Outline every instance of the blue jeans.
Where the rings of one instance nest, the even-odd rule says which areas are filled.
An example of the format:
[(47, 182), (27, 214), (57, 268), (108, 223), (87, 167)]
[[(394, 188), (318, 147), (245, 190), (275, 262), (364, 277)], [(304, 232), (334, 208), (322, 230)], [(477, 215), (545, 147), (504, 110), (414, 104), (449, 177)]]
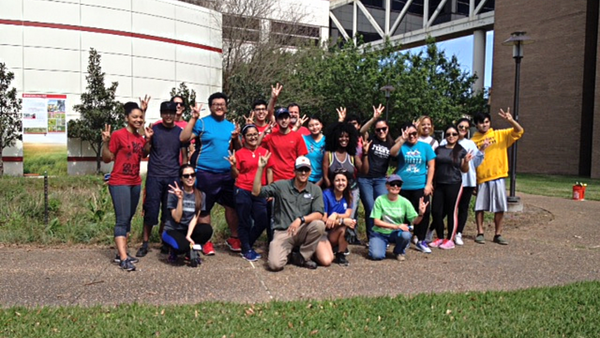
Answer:
[(375, 199), (378, 197), (387, 193), (386, 185), (386, 178), (366, 178), (358, 177), (358, 184), (360, 192), (360, 198), (363, 205), (365, 216), (366, 232), (369, 239), (374, 224), (374, 220), (369, 217), (373, 208)]
[(394, 251), (393, 251), (395, 255), (401, 254), (405, 254), (405, 251), (409, 244), (412, 236), (410, 232), (406, 231), (398, 230), (394, 230), (390, 235), (386, 235), (373, 231), (370, 236), (369, 243), (369, 255), (371, 259), (376, 260), (381, 260), (385, 258), (387, 246), (390, 242), (395, 244)]
[(126, 237), (131, 230), (131, 220), (135, 214), (140, 197), (141, 185), (131, 186), (122, 185), (114, 186), (109, 185), (109, 189), (112, 199), (115, 212), (116, 224), (115, 223), (114, 237)]
[(235, 197), (236, 211), (239, 219), (238, 228), (238, 238), (240, 239), (243, 253), (247, 252), (253, 247), (254, 243), (260, 236), (270, 223), (267, 213), (267, 203), (265, 198), (260, 198), (252, 195), (251, 192), (237, 187), (235, 189)]

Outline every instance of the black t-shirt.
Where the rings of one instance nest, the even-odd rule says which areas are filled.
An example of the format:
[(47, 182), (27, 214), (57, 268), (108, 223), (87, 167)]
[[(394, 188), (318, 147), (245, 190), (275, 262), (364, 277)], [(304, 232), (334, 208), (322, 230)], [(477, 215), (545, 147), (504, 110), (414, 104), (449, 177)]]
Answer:
[[(439, 146), (435, 151), (437, 157), (435, 159), (435, 165), (434, 182), (440, 184), (453, 184), (462, 183), (462, 173), (460, 169), (462, 160), (466, 156), (467, 152), (462, 146), (456, 161), (454, 161), (452, 155), (453, 149), (443, 146)], [(455, 147), (461, 146), (457, 144)]]
[(185, 145), (179, 139), (182, 130), (179, 126), (175, 126), (172, 128), (166, 128), (162, 123), (153, 126), (152, 128), (154, 132), (151, 142), (150, 156), (148, 166), (148, 176), (155, 177), (178, 177), (179, 173), (180, 163), (179, 157), (181, 148)]
[(390, 154), (391, 145), (386, 142), (382, 141), (377, 138), (373, 138), (368, 154), (369, 166), (369, 172), (365, 175), (360, 175), (360, 177), (371, 178), (377, 178), (386, 177), (389, 164), (391, 159)]

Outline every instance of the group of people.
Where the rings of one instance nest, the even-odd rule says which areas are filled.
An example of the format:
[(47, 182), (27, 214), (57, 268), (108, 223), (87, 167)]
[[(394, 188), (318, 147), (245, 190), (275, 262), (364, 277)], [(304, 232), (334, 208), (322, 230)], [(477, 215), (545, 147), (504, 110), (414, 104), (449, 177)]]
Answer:
[[(523, 129), (508, 112), (500, 111), (499, 116), (512, 125), (509, 129), (497, 130), (491, 129), (491, 116), (486, 113), (478, 114), (472, 119), (478, 131), (469, 139), (471, 121), (465, 118), (443, 129), (444, 139), (439, 143), (435, 138), (432, 118), (425, 116), (403, 126), (399, 138), (392, 138), (388, 121), (381, 118), (384, 106), (373, 107), (373, 116), (363, 124), (356, 115), (349, 115), (344, 107), (337, 109), (339, 121), (325, 129), (321, 118), (301, 116), (300, 105), (294, 103), (275, 109), (282, 86), (278, 84), (272, 87), (270, 102), (256, 100), (243, 126), (226, 120), (228, 97), (222, 93), (214, 93), (208, 99), (210, 114), (200, 119), (201, 104), (191, 107), (192, 115), (188, 123), (181, 118), (185, 109), (183, 97), (176, 96), (160, 105), (161, 120), (149, 127), (144, 126), (149, 97), (124, 104), (127, 126), (112, 133), (109, 125), (102, 133), (104, 162), (115, 161), (108, 183), (116, 214), (115, 241), (118, 252), (114, 260), (125, 270), (133, 271), (138, 260), (150, 251), (148, 243), (153, 226), (159, 224), (164, 253), (168, 253), (168, 262), (175, 262), (182, 254), (192, 267), (201, 264), (200, 254), (213, 255), (211, 211), (215, 203), (222, 204), (230, 233), (225, 245), (251, 262), (262, 258), (254, 249), (255, 242), (266, 231), (268, 242), (268, 266), (271, 271), (281, 271), (288, 262), (311, 269), (335, 263), (347, 266), (348, 244), (359, 242), (356, 236), (358, 200), (363, 203), (369, 256), (373, 260), (385, 259), (388, 245), (394, 244), (393, 252), (396, 259), (404, 261), (412, 238), (416, 250), (431, 254), (431, 248), (450, 249), (463, 244), (463, 233), (472, 194), (476, 191), (477, 243), (484, 244), (483, 211), (494, 212), (496, 230), (493, 242), (505, 245), (509, 243), (502, 237), (502, 218), (507, 206), (504, 180), (508, 174), (507, 148), (522, 136)], [(143, 241), (134, 258), (127, 253), (127, 239), (141, 193), (140, 160), (149, 155), (147, 178), (143, 196), (144, 224)], [(397, 169), (391, 174), (390, 163), (397, 160)]]

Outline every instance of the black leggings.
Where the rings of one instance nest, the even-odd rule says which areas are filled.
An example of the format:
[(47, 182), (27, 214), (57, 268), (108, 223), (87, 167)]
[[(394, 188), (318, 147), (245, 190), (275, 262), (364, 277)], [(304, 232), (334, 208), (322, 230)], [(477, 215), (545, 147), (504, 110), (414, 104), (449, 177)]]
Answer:
[(463, 191), (459, 199), (458, 210), (458, 218), (457, 233), (463, 233), (469, 213), (469, 209), (471, 198), (476, 187), (463, 187)]
[[(414, 208), (417, 213), (419, 212), (419, 201), (421, 197), (424, 197), (424, 202), (427, 203), (431, 197), (427, 196), (424, 196), (424, 189), (412, 190), (407, 190), (403, 189), (399, 192), (401, 196), (406, 198), (410, 201)], [(431, 210), (430, 205), (428, 205), (420, 223), (415, 226), (414, 233), (417, 237), (419, 241), (424, 240), (426, 235), (429, 224)]]
[(446, 239), (453, 240), (455, 233), (455, 223), (457, 223), (458, 205), (458, 199), (462, 191), (462, 186), (461, 182), (456, 184), (436, 184), (433, 196), (432, 207), (431, 211), (432, 217), (432, 222), (431, 227), (436, 230), (437, 237), (440, 239), (444, 238), (444, 218), (447, 218), (447, 225), (448, 231)]
[[(174, 250), (176, 254), (181, 254), (189, 251), (189, 243), (186, 238), (187, 232), (187, 228), (185, 231), (171, 230), (165, 230), (162, 235), (163, 241), (167, 244)], [(213, 233), (213, 230), (210, 224), (204, 223), (196, 224), (195, 228), (191, 236), (192, 240), (197, 244), (203, 245), (210, 240)]]

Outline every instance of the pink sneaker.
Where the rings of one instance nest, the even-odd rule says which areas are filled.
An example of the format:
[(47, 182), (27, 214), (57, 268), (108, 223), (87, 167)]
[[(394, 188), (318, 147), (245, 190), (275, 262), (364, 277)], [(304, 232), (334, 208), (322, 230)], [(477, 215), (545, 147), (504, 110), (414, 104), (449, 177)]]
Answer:
[(229, 247), (230, 251), (235, 252), (241, 252), (241, 241), (237, 238), (229, 237), (226, 241), (227, 246)]
[(439, 245), (439, 248), (442, 249), (446, 250), (450, 249), (454, 249), (455, 247), (455, 245), (453, 241), (445, 239), (442, 244)]
[(441, 239), (437, 239), (429, 243), (429, 247), (436, 247), (436, 248), (440, 246), (443, 242), (443, 240)]

